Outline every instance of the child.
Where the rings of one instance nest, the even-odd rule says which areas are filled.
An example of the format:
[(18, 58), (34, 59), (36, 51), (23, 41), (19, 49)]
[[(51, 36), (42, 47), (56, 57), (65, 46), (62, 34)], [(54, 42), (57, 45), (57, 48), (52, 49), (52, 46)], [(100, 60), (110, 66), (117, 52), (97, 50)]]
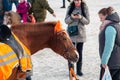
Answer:
[(30, 8), (30, 7), (29, 3), (24, 0), (20, 0), (20, 3), (18, 3), (17, 10), (17, 11), (20, 15), (23, 21), (23, 22), (27, 22), (28, 12)]

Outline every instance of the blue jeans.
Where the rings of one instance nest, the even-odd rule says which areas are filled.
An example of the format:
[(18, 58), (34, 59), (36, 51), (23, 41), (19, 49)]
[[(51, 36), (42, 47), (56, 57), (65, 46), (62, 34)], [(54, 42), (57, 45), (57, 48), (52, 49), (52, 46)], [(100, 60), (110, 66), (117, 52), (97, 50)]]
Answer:
[(3, 0), (2, 5), (3, 3), (3, 11), (5, 12), (6, 11), (10, 11), (10, 1), (8, 0)]
[(3, 24), (3, 16), (4, 16), (1, 10), (0, 15), (0, 25)]
[(9, 4), (9, 9), (12, 10), (12, 7), (13, 3), (14, 3), (17, 9), (18, 1), (19, 0), (14, 0), (16, 1), (10, 1)]

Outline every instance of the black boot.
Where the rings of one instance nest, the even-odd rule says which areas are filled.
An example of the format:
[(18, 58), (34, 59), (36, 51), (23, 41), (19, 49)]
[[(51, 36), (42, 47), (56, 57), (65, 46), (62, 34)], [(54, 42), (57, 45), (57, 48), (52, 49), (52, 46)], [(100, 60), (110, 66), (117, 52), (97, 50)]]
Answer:
[(82, 63), (77, 63), (77, 75), (82, 76), (83, 75), (82, 70)]
[(65, 6), (61, 6), (63, 7), (59, 7), (61, 8), (65, 8)]
[(65, 8), (65, 0), (63, 0), (63, 6), (59, 8)]
[(71, 0), (66, 0), (69, 2), (71, 2)]

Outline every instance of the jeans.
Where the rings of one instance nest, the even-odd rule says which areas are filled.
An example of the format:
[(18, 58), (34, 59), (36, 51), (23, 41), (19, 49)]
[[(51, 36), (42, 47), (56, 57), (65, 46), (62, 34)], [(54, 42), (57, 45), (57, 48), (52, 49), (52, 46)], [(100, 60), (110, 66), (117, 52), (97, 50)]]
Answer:
[(3, 24), (3, 16), (4, 16), (1, 12), (0, 17), (0, 25)]
[(17, 9), (18, 1), (18, 0), (13, 1), (15, 2), (10, 1), (9, 4), (9, 10), (12, 10), (12, 4), (14, 3)]

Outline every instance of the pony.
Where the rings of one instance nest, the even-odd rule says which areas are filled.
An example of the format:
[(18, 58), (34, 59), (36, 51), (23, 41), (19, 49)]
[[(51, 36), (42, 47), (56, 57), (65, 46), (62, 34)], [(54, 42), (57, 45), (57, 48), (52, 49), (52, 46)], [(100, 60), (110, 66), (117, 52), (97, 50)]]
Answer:
[(21, 19), (19, 14), (13, 11), (7, 11), (9, 12), (5, 12), (4, 19), (4, 23), (8, 25), (11, 25), (11, 29), (14, 34), (19, 38), (22, 43), (26, 45), (26, 46), (30, 51), (32, 55), (36, 53), (38, 51), (44, 48), (50, 48), (54, 51), (62, 56), (66, 59), (73, 62), (76, 62), (78, 58), (78, 54), (76, 49), (72, 43), (66, 31), (63, 29), (61, 24), (60, 21), (56, 22), (58, 21), (49, 22), (33, 23), (35, 24), (27, 23), (21, 23)]
[(30, 23), (24, 23), (18, 24), (11, 26), (11, 29), (14, 34), (19, 38), (21, 42), (27, 46), (30, 51), (32, 55), (38, 51), (45, 48), (49, 48), (53, 50), (55, 52), (59, 54), (69, 61), (72, 62), (76, 62), (78, 58), (78, 54), (76, 49), (70, 39), (67, 33), (64, 29), (60, 28), (57, 27), (60, 27), (60, 23), (59, 21), (57, 22), (44, 22), (32, 24)]
[[(38, 51), (45, 48), (49, 48), (51, 49), (58, 54), (62, 56), (70, 62), (77, 62), (79, 55), (78, 57), (78, 53), (75, 47), (71, 41), (65, 29), (63, 29), (61, 24), (60, 21), (47, 22), (33, 23), (35, 24), (27, 23), (21, 23), (18, 16), (18, 18), (15, 18), (19, 15), (13, 12), (7, 12), (5, 15), (5, 19), (7, 19), (7, 15), (8, 16), (12, 19), (5, 20), (4, 19), (5, 23), (13, 25), (11, 27), (12, 32), (16, 35), (25, 46), (30, 50), (31, 54), (32, 55), (36, 53)], [(14, 22), (14, 21), (18, 21), (19, 22)], [(11, 14), (9, 15), (6, 14)], [(14, 14), (14, 18), (13, 16)]]

